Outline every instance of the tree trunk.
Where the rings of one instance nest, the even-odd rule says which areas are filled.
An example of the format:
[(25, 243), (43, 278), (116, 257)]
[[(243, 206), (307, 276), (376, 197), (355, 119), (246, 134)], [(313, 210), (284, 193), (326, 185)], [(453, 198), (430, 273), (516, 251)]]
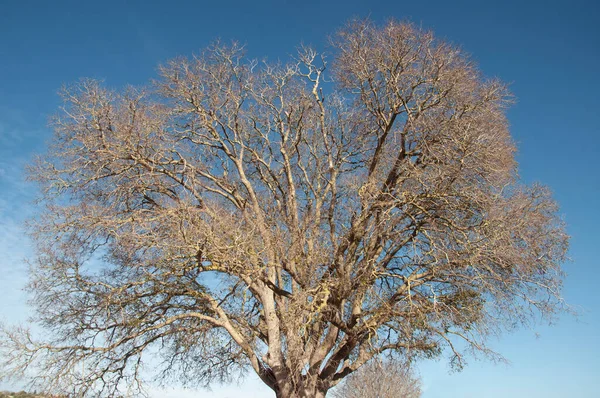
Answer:
[(307, 388), (295, 390), (287, 391), (283, 391), (276, 393), (276, 398), (325, 398), (326, 392), (315, 389)]
[(299, 392), (292, 392), (289, 394), (279, 393), (281, 394), (276, 394), (276, 398), (325, 398), (326, 394), (320, 391), (311, 391), (309, 392), (303, 391)]

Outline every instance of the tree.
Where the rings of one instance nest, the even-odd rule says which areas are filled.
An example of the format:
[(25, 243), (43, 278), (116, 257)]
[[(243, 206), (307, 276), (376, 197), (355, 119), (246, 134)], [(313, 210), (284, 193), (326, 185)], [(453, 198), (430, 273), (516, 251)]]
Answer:
[(38, 340), (25, 328), (4, 329), (5, 374), (16, 374), (33, 365), (40, 368), (39, 380), (57, 392), (81, 395), (110, 394), (140, 386), (142, 359), (154, 352), (162, 353), (160, 376), (195, 383), (223, 381), (250, 368), (280, 397), (319, 397), (370, 360), (386, 352), (401, 359), (438, 355), (448, 347), (453, 365), (462, 367), (466, 350), (493, 354), (485, 346), (486, 335), (561, 309), (561, 265), (569, 242), (547, 187), (520, 183), (505, 113), (512, 98), (501, 81), (484, 79), (472, 61), (459, 49), (410, 24), (391, 22), (381, 28), (362, 20), (343, 28), (332, 41), (332, 61), (305, 47), (287, 64), (259, 63), (245, 58), (242, 47), (214, 45), (193, 59), (175, 59), (160, 68), (160, 79), (147, 89), (110, 90), (89, 79), (64, 90), (65, 106), (54, 121), (55, 137), (49, 152), (30, 167), (31, 178), (41, 184), (45, 208), (30, 226), (39, 252), (32, 264), (31, 287), (39, 324), (51, 333)]
[(360, 369), (346, 378), (332, 394), (333, 398), (417, 398), (421, 397), (421, 384), (419, 378), (415, 377), (412, 371), (405, 362), (395, 361), (383, 361), (375, 359), (360, 367)]

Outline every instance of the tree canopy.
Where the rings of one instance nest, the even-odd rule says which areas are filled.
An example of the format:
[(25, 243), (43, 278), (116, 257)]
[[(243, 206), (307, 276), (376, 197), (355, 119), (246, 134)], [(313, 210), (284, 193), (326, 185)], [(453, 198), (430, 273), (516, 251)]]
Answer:
[(453, 365), (462, 367), (465, 350), (494, 354), (484, 345), (488, 335), (560, 309), (561, 267), (569, 242), (548, 189), (540, 184), (526, 185), (519, 180), (506, 113), (512, 98), (503, 82), (485, 78), (471, 59), (458, 48), (409, 23), (390, 22), (380, 28), (369, 21), (356, 21), (337, 32), (326, 55), (304, 46), (286, 64), (247, 60), (242, 46), (215, 44), (193, 58), (177, 58), (160, 67), (160, 77), (148, 87), (111, 90), (98, 81), (84, 80), (63, 90), (65, 105), (53, 121), (55, 134), (50, 150), (30, 167), (30, 177), (41, 184), (43, 209), (30, 228), (38, 249), (32, 264), (30, 288), (39, 324), (50, 333), (36, 340), (26, 328), (3, 329), (4, 374), (17, 374), (34, 365), (41, 369), (37, 380), (57, 393), (112, 394), (141, 386), (141, 367), (149, 353), (160, 353), (159, 376), (194, 384), (228, 380), (250, 368), (280, 397), (319, 397), (370, 360), (385, 353), (402, 359), (438, 355), (448, 348)]
[(332, 398), (420, 398), (422, 393), (421, 388), (421, 382), (419, 377), (415, 375), (407, 363), (394, 360), (387, 360), (383, 361), (376, 358), (364, 365), (357, 371), (353, 373), (343, 380), (337, 388), (331, 393)]

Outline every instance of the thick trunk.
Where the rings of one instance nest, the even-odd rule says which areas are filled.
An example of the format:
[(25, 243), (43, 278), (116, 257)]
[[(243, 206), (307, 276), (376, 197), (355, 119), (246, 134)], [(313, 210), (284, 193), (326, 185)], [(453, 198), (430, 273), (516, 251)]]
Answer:
[(318, 388), (314, 385), (293, 385), (284, 381), (284, 382), (279, 384), (280, 388), (276, 393), (276, 398), (325, 398), (327, 392)]
[(325, 398), (326, 393), (316, 390), (311, 390), (303, 389), (305, 390), (297, 391), (281, 392), (276, 394), (276, 398)]
[(315, 375), (302, 375), (298, 377), (292, 377), (286, 367), (282, 371), (278, 372), (273, 371), (272, 375), (273, 375), (274, 382), (271, 387), (275, 392), (277, 398), (325, 398), (328, 390), (329, 384), (322, 381)]

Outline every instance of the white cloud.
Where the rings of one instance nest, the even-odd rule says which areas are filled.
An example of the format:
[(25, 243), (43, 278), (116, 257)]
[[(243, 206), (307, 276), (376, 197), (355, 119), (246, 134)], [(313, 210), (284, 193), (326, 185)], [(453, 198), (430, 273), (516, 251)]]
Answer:
[(0, 290), (2, 293), (2, 298), (0, 302), (0, 320), (12, 323), (25, 321), (30, 309), (26, 306), (27, 296), (23, 290), (27, 282), (27, 266), (24, 260), (31, 253), (31, 248), (29, 240), (24, 233), (23, 229), (19, 222), (4, 217), (0, 222)]
[(8, 323), (21, 322), (27, 318), (29, 310), (26, 304), (28, 296), (22, 291), (27, 282), (27, 266), (25, 259), (32, 255), (31, 243), (25, 233), (23, 225), (25, 220), (32, 212), (31, 202), (33, 198), (34, 190), (23, 179), (23, 164), (26, 157), (21, 153), (15, 154), (9, 153), (4, 155), (0, 164), (0, 289), (2, 296), (0, 303), (0, 320)]

